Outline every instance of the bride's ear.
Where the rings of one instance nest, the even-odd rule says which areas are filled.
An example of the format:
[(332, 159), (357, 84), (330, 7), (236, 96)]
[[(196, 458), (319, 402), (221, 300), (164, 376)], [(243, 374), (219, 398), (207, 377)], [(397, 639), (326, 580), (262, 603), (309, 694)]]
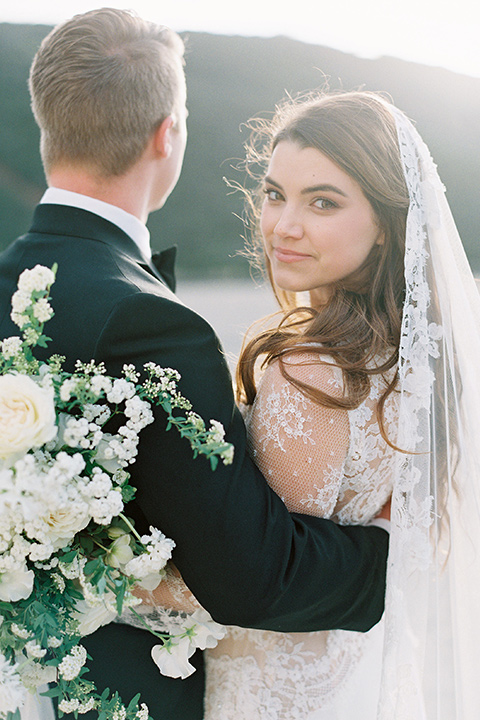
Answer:
[(169, 114), (155, 130), (153, 136), (153, 145), (156, 152), (163, 157), (167, 157), (170, 155), (172, 147), (171, 136), (172, 129), (174, 125), (174, 118)]

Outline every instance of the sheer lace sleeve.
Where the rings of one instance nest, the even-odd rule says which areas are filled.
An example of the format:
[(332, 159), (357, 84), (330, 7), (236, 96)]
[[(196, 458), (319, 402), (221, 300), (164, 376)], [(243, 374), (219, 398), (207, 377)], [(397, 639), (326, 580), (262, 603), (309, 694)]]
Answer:
[(197, 610), (202, 608), (183, 580), (178, 570), (173, 563), (168, 563), (165, 569), (165, 575), (159, 584), (154, 590), (148, 591), (138, 587), (134, 594), (142, 600), (142, 604), (135, 607), (134, 611), (126, 608), (121, 615), (116, 618), (117, 623), (130, 625), (142, 629), (148, 628), (155, 632), (166, 633), (174, 635), (183, 632), (185, 619)]
[(142, 599), (143, 605), (152, 606), (160, 606), (166, 609), (187, 613), (191, 613), (201, 608), (201, 606), (184, 582), (176, 566), (172, 563), (168, 563), (165, 569), (165, 576), (157, 587), (153, 590), (149, 591), (139, 588), (134, 593)]
[[(290, 511), (329, 517), (335, 507), (343, 476), (343, 469), (349, 443), (349, 419), (347, 411), (323, 407), (308, 398), (283, 376), (278, 361), (267, 368), (260, 383), (256, 399), (247, 416), (251, 451), (256, 463), (273, 489), (283, 500)], [(284, 360), (289, 375), (329, 394), (340, 396), (343, 390), (341, 372), (331, 364), (319, 363), (319, 354), (307, 351), (299, 355), (293, 355)]]

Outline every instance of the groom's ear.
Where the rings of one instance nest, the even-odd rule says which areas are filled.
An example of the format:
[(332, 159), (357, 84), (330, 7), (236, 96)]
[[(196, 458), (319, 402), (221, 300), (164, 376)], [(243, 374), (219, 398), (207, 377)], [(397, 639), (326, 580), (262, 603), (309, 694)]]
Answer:
[(161, 157), (169, 157), (172, 147), (171, 136), (172, 129), (174, 125), (174, 118), (171, 116), (167, 116), (155, 130), (153, 136), (153, 145), (155, 150)]

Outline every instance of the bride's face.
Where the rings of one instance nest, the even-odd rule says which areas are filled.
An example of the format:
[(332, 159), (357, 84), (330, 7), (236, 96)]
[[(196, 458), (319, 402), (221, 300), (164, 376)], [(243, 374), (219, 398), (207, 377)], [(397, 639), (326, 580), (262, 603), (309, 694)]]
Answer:
[(266, 252), (270, 262), (274, 281), (282, 289), (295, 292), (309, 291), (313, 307), (327, 303), (334, 283), (349, 276), (363, 264), (374, 245), (383, 243), (383, 236), (372, 208), (357, 182), (315, 148), (302, 148), (292, 141), (281, 141), (274, 150), (264, 182), (265, 199), (262, 207), (261, 226)]

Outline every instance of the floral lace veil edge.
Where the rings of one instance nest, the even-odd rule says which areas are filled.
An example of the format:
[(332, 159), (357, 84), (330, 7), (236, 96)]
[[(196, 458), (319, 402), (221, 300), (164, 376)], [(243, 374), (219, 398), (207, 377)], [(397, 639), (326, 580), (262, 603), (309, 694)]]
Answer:
[(395, 119), (410, 203), (407, 222), (405, 262), (406, 294), (403, 314), (399, 366), (400, 392), (398, 446), (410, 452), (398, 455), (392, 504), (392, 524), (386, 597), (384, 658), (379, 720), (478, 720), (480, 701), (477, 661), (480, 654), (480, 314), (480, 297), (462, 246), (436, 167), (424, 142), (405, 114), (388, 104)]

